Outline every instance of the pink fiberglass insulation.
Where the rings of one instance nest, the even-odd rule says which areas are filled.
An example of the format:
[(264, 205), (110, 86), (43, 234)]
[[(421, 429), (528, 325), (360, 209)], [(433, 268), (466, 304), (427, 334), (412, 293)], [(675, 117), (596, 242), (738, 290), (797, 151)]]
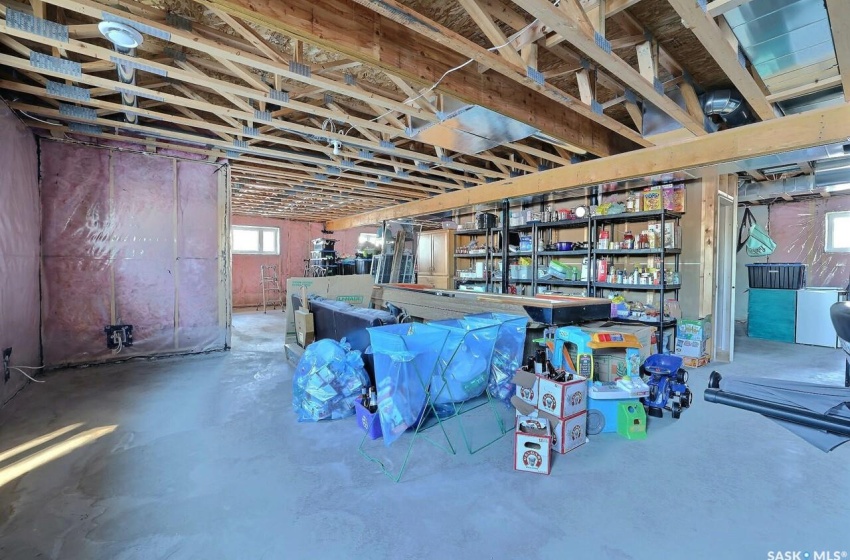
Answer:
[[(106, 347), (104, 325), (121, 323), (134, 325), (134, 347), (124, 349), (119, 357), (200, 351), (224, 347), (226, 332), (219, 293), (222, 282), (220, 253), (221, 235), (218, 179), (215, 166), (163, 157), (44, 140), (42, 144), (42, 204), (44, 208), (44, 271), (42, 280), (45, 360), (48, 364), (98, 362), (114, 357)], [(182, 258), (200, 260), (200, 266), (183, 266)]]
[(234, 307), (257, 306), (262, 300), (260, 285), (260, 265), (277, 265), (282, 290), (285, 290), (286, 279), (292, 277), (300, 277), (304, 275), (305, 260), (310, 258), (311, 240), (321, 236), (322, 225), (316, 223), (247, 216), (233, 215), (233, 225), (272, 227), (279, 227), (280, 243), (280, 255), (256, 255), (234, 254), (232, 258), (232, 297)]
[[(0, 191), (4, 197), (0, 208), (0, 274), (3, 284), (0, 294), (0, 350), (12, 347), (11, 366), (37, 366), (41, 364), (39, 327), (40, 323), (38, 274), (40, 253), (39, 242), (41, 222), (38, 194), (38, 176), (37, 149), (34, 137), (5, 104), (0, 101), (0, 164)], [(20, 372), (12, 370), (9, 382), (0, 383), (0, 406), (8, 401), (27, 381)]]
[(845, 287), (850, 279), (850, 253), (825, 253), (825, 216), (827, 212), (850, 211), (850, 196), (834, 196), (827, 199), (818, 199), (789, 203), (778, 203), (769, 206), (769, 235), (777, 243), (776, 251), (768, 258), (768, 262), (799, 262), (807, 265), (807, 285), (812, 287), (821, 286)]

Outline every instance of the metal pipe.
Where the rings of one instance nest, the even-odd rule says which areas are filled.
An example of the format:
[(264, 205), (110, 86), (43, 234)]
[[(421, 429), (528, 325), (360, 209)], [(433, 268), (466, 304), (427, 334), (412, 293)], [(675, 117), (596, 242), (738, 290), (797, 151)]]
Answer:
[(700, 99), (704, 113), (708, 116), (714, 115), (720, 117), (728, 126), (733, 127), (742, 125), (753, 121), (752, 116), (742, 96), (737, 90), (716, 90), (703, 94)]
[(819, 430), (827, 431), (845, 437), (850, 437), (850, 419), (821, 414), (800, 408), (771, 402), (733, 393), (728, 393), (718, 389), (705, 389), (704, 397), (707, 402), (722, 404), (749, 411), (756, 412), (772, 419), (782, 420)]
[[(122, 84), (136, 85), (136, 73), (135, 68), (125, 65), (120, 62), (116, 62), (116, 67), (119, 80)], [(122, 104), (128, 107), (134, 108), (138, 108), (138, 100), (137, 96), (126, 92), (121, 92), (121, 98)], [(121, 54), (134, 57), (136, 56), (136, 48), (129, 49), (123, 48), (114, 44), (115, 51)], [(138, 120), (137, 113), (128, 111), (124, 113), (126, 122), (132, 124), (137, 124)]]

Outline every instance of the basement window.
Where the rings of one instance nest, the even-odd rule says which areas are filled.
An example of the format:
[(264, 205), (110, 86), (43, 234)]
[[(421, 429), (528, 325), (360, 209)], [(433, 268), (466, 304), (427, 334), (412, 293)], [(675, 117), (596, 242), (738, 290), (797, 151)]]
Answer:
[(825, 248), (825, 252), (850, 252), (850, 211), (844, 211), (842, 212), (832, 212), (826, 213)]
[(234, 254), (245, 254), (276, 255), (280, 255), (279, 238), (279, 227), (232, 226), (232, 249)]

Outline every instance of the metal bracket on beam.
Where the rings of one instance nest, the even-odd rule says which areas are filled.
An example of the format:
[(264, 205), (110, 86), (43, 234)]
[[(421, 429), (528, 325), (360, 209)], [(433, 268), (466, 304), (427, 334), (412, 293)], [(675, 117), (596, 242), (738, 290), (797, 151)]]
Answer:
[(87, 124), (81, 123), (71, 122), (68, 126), (71, 131), (74, 132), (90, 135), (98, 135), (103, 133), (102, 128), (98, 125)]
[(47, 81), (46, 86), (46, 90), (49, 95), (80, 101), (90, 101), (91, 98), (89, 89), (52, 81)]
[(624, 96), (626, 101), (630, 103), (637, 103), (637, 97), (635, 93), (635, 92), (630, 89), (626, 88), (624, 91)]
[(311, 77), (311, 69), (309, 65), (307, 65), (293, 61), (290, 61), (289, 66), (289, 70), (294, 73), (308, 78)]
[(65, 103), (60, 103), (59, 112), (63, 115), (84, 120), (96, 121), (98, 117), (96, 110), (92, 108), (79, 106)]
[(254, 115), (255, 120), (267, 122), (271, 122), (272, 120), (271, 111), (262, 111), (255, 108)]
[(36, 17), (33, 15), (10, 8), (6, 9), (6, 23), (9, 28), (16, 29), (51, 39), (67, 43), (69, 40), (69, 34), (68, 27), (48, 20)]
[(324, 102), (326, 105), (333, 104), (335, 101), (333, 94), (329, 93), (325, 92), (327, 93), (324, 93)]
[(248, 148), (248, 143), (246, 140), (234, 139), (233, 142), (234, 147), (238, 148), (242, 148), (244, 149)]
[(355, 168), (356, 164), (351, 160), (347, 159), (343, 159), (341, 162), (342, 167), (349, 168)]
[(259, 129), (256, 127), (243, 126), (243, 135), (254, 136), (259, 136), (260, 134)]
[(313, 173), (314, 178), (318, 180), (325, 181), (329, 180), (329, 176), (327, 174), (319, 173)]
[(545, 81), (545, 78), (542, 72), (540, 72), (536, 69), (532, 68), (531, 66), (527, 66), (526, 71), (527, 76), (533, 80), (540, 85), (544, 85)]
[(364, 149), (360, 149), (358, 152), (358, 157), (362, 159), (373, 159), (374, 155), (371, 151)]
[(193, 26), (192, 21), (187, 18), (181, 16), (171, 12), (166, 13), (166, 22), (169, 26), (186, 31), (192, 32)]
[(271, 89), (269, 93), (269, 97), (274, 100), (283, 103), (289, 103), (290, 99), (289, 96), (289, 92), (275, 89)]
[(703, 12), (707, 13), (707, 8), (708, 0), (697, 0), (697, 3), (702, 10)]
[(597, 32), (594, 32), (594, 38), (596, 45), (606, 52), (608, 54), (612, 53), (611, 43), (603, 36)]
[(389, 149), (391, 150), (395, 149), (395, 145), (391, 141), (381, 140), (380, 143), (380, 147), (385, 149)]
[(355, 76), (349, 73), (344, 73), (343, 75), (345, 84), (349, 86), (356, 86), (357, 81)]
[(653, 79), (653, 85), (656, 92), (660, 95), (664, 95), (664, 85), (657, 77)]
[(341, 170), (339, 167), (327, 165), (325, 168), (327, 174), (332, 175), (337, 175), (341, 174)]
[(396, 176), (400, 178), (409, 178), (409, 174), (407, 171), (403, 170), (399, 170), (396, 172)]
[(366, 181), (365, 183), (365, 187), (367, 188), (376, 189), (377, 187), (377, 183), (373, 181)]
[(603, 114), (603, 108), (601, 104), (595, 99), (591, 99), (591, 108), (594, 113), (601, 115)]
[(427, 163), (423, 162), (418, 162), (417, 160), (416, 165), (417, 170), (423, 171), (427, 171), (431, 168), (430, 167)]
[(82, 74), (82, 67), (80, 63), (32, 51), (30, 54), (30, 63), (32, 67), (64, 74), (75, 77), (80, 77)]
[(383, 175), (380, 175), (378, 178), (379, 182), (384, 183), (389, 183), (392, 181), (392, 177)]

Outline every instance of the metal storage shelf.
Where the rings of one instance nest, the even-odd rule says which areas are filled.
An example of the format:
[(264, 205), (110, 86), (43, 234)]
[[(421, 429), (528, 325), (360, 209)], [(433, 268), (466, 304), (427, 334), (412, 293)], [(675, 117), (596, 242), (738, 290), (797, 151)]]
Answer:
[(537, 284), (540, 285), (565, 286), (576, 287), (588, 287), (588, 281), (582, 281), (578, 280), (574, 281), (570, 280), (556, 280), (538, 279)]
[(486, 253), (471, 254), (467, 253), (455, 253), (453, 258), (486, 258), (489, 256), (499, 256), (497, 255), (489, 255)]
[(537, 224), (538, 229), (559, 228), (565, 229), (585, 227), (589, 225), (589, 219), (585, 218), (580, 219), (564, 220), (545, 222), (541, 222)]
[(591, 219), (596, 222), (619, 223), (634, 221), (650, 221), (661, 218), (663, 213), (665, 219), (675, 220), (681, 218), (683, 214), (678, 212), (674, 212), (667, 210), (651, 210), (646, 211), (626, 213), (610, 215), (601, 215), (593, 216)]
[(486, 234), (492, 230), (482, 229), (469, 229), (467, 230), (455, 230), (455, 235), (482, 235)]
[(615, 289), (626, 290), (633, 290), (658, 291), (665, 290), (678, 290), (681, 288), (681, 284), (667, 284), (663, 285), (645, 284), (610, 283), (609, 283), (594, 282), (593, 285), (598, 288)]
[(681, 249), (677, 248), (666, 248), (664, 249), (658, 248), (652, 249), (593, 249), (594, 254), (607, 255), (676, 255), (681, 254)]
[(584, 256), (588, 255), (588, 249), (580, 249), (582, 250), (558, 251), (542, 251), (537, 253), (538, 256), (558, 256), (565, 257)]

